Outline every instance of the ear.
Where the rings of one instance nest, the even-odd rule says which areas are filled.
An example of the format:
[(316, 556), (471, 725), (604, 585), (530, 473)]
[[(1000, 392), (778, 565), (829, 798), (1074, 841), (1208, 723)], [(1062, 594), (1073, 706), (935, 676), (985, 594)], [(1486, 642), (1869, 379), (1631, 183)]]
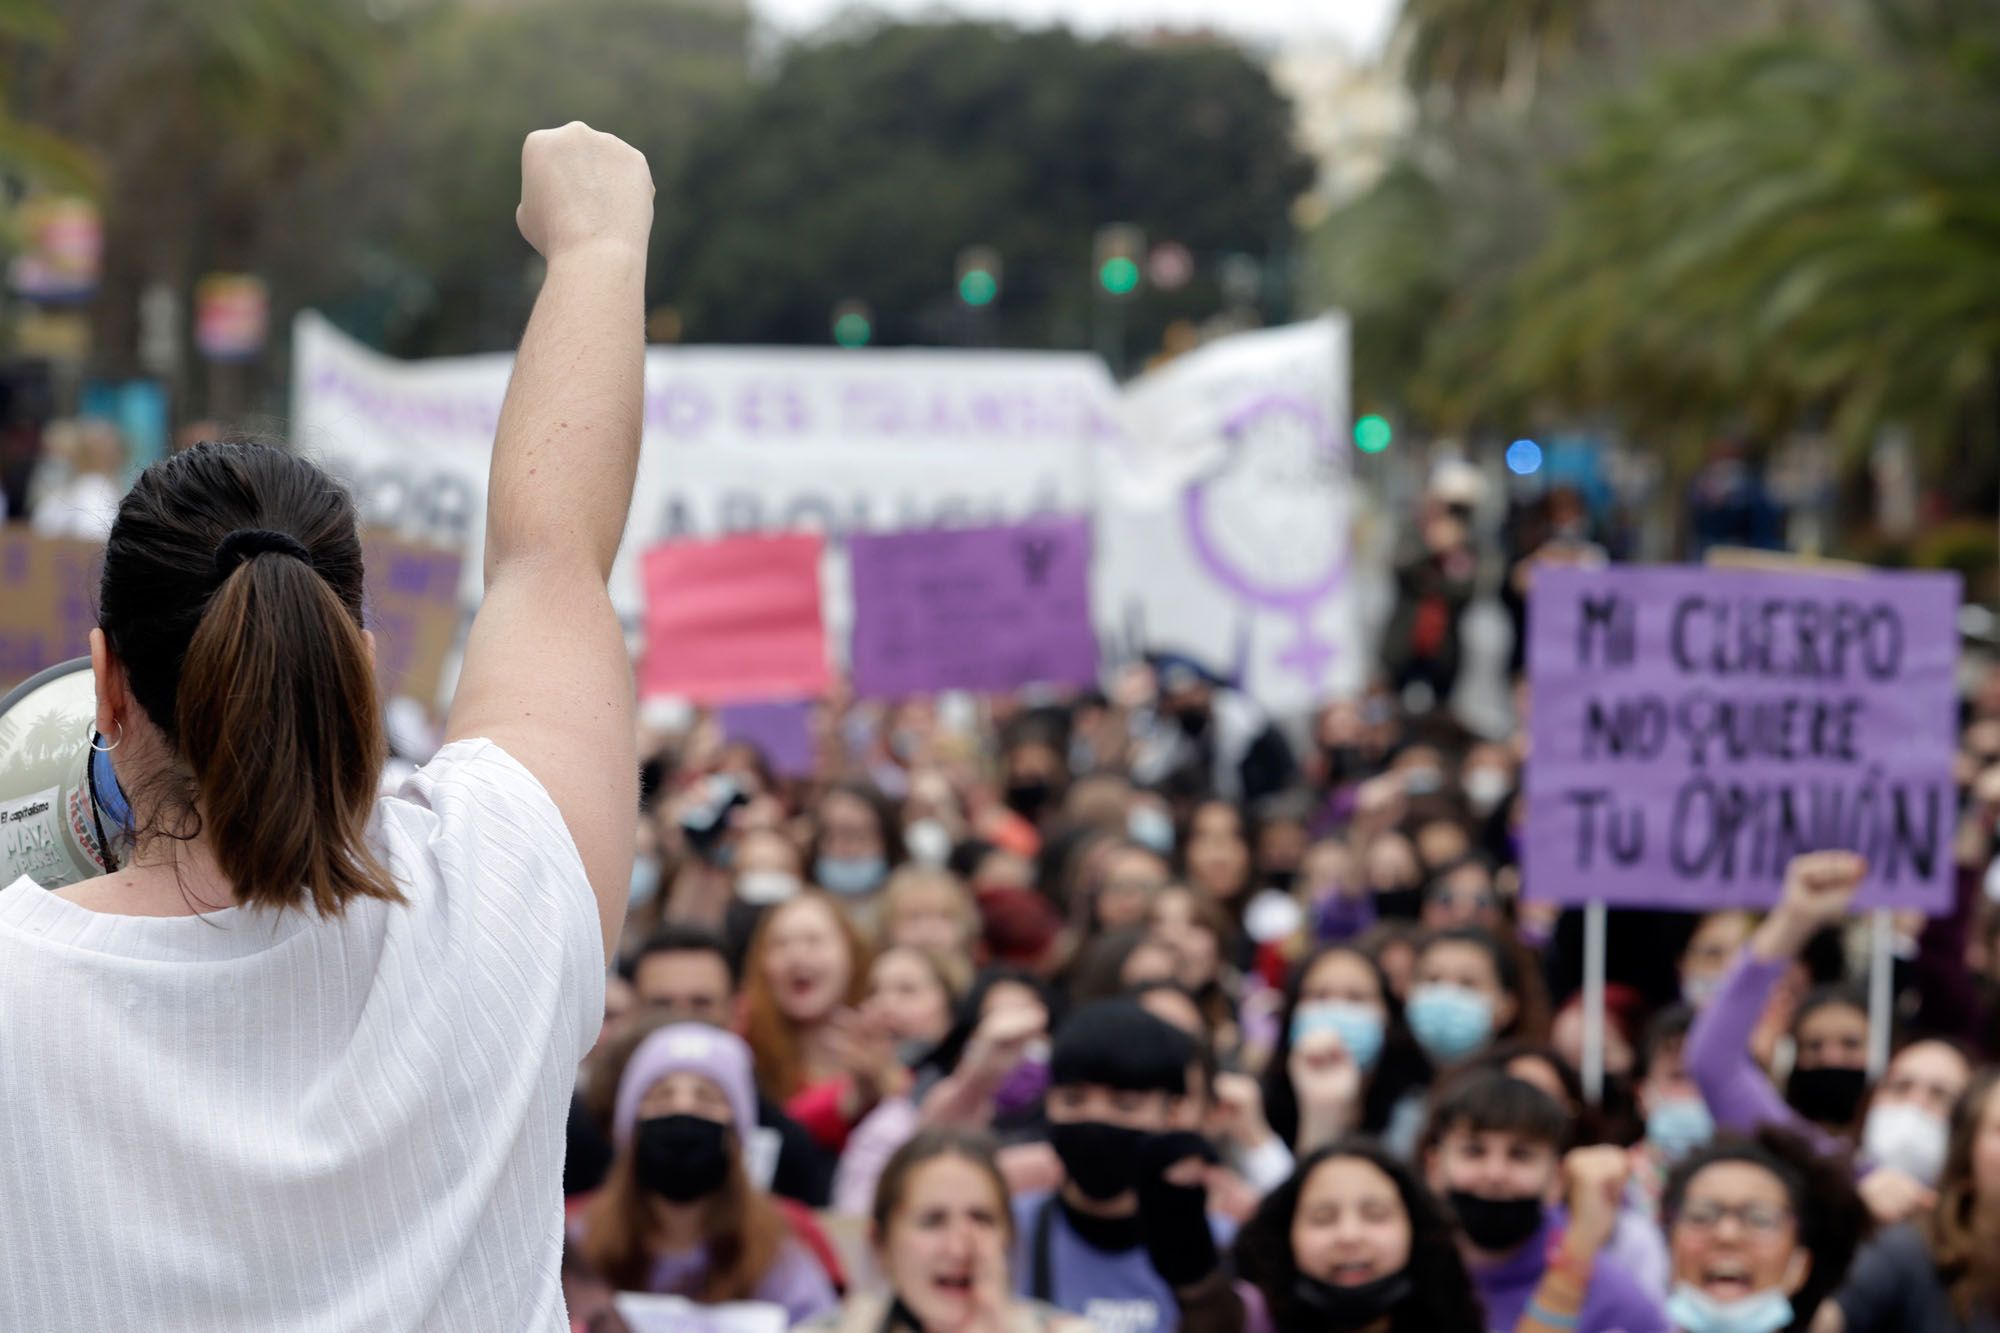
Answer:
[(1812, 1255), (1808, 1250), (1801, 1246), (1796, 1248), (1787, 1266), (1782, 1284), (1787, 1297), (1797, 1294), (1810, 1276), (1812, 1264)]
[(1494, 1030), (1496, 1035), (1505, 1030), (1514, 1022), (1519, 1010), (1519, 1002), (1515, 996), (1502, 992), (1495, 1005), (1494, 1016)]
[(113, 741), (122, 736), (134, 703), (123, 666), (110, 651), (107, 637), (99, 627), (89, 630), (89, 655), (93, 674), (96, 703), (94, 725), (97, 732)]
[(1439, 1152), (1434, 1146), (1423, 1153), (1422, 1165), (1425, 1178), (1434, 1194), (1441, 1196), (1446, 1193), (1439, 1165)]
[(372, 675), (377, 667), (377, 640), (372, 630), (363, 629), (363, 638)]

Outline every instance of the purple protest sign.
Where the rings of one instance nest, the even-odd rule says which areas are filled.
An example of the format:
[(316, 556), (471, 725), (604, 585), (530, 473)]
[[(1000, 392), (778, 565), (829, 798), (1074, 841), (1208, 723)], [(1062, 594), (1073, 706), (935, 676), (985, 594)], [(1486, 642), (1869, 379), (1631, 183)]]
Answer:
[(1552, 568), (1536, 574), (1530, 604), (1531, 755), (1523, 891), (1534, 900), (1688, 909), (1763, 908), (1777, 901), (1786, 862), (1798, 852), (1828, 848), (1860, 851), (1872, 867), (1860, 904), (1939, 913), (1951, 910), (1956, 793), (1951, 769), (1956, 742), (1957, 575), (1931, 573), (1835, 575), (1620, 565), (1598, 570)]
[(758, 748), (779, 777), (808, 777), (814, 774), (816, 753), (812, 725), (815, 702), (805, 700), (724, 704), (716, 710), (726, 743), (747, 743)]
[(1090, 531), (1086, 520), (1076, 518), (961, 530), (926, 530), (851, 538), (848, 546), (855, 600), (851, 656), (854, 691), (861, 697), (896, 697), (954, 689), (997, 691), (1032, 683), (1088, 685), (1096, 680), (1097, 650), (1089, 602)]

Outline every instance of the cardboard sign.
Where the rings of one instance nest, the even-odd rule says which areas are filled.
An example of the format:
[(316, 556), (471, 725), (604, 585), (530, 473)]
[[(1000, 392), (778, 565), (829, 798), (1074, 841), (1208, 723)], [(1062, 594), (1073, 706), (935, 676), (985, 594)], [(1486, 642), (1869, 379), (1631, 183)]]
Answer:
[(1861, 905), (1941, 913), (1951, 906), (1956, 795), (1951, 769), (1957, 734), (1955, 671), (1960, 590), (1957, 575), (1871, 573), (1862, 577), (1616, 565), (1598, 570), (1554, 568), (1538, 573), (1531, 592), (1529, 638), (1532, 703), (1524, 893), (1537, 900), (1699, 910), (1766, 907), (1777, 900), (1786, 863), (1800, 852), (1833, 848), (1860, 851), (1871, 865)]
[(823, 540), (818, 535), (733, 537), (711, 542), (666, 543), (647, 550), (641, 560), (646, 596), (645, 647), (640, 674), (642, 696), (674, 695), (705, 703), (755, 702), (781, 698), (812, 698), (824, 694), (831, 684), (821, 600), (819, 567)]
[(726, 743), (746, 743), (757, 747), (779, 777), (809, 777), (815, 774), (816, 747), (813, 731), (814, 701), (757, 702), (725, 705), (716, 711)]
[(848, 543), (855, 599), (852, 662), (854, 690), (861, 697), (896, 697), (955, 689), (998, 691), (1032, 683), (1088, 685), (1097, 679), (1097, 646), (1089, 613), (1090, 530), (1085, 519), (1052, 519), (1024, 524), (961, 530), (937, 530), (854, 538)]
[(369, 529), (363, 539), (366, 591), (365, 622), (377, 638), (377, 673), (385, 697), (409, 697), (430, 707), (437, 701), (447, 660), (456, 644), (461, 621), (460, 584), (463, 558), (460, 551), (415, 543), (378, 529)]
[(24, 525), (0, 525), (0, 690), (4, 690), (47, 667), (88, 653), (88, 631), (97, 625), (96, 601), (103, 546), (95, 542), (39, 536)]

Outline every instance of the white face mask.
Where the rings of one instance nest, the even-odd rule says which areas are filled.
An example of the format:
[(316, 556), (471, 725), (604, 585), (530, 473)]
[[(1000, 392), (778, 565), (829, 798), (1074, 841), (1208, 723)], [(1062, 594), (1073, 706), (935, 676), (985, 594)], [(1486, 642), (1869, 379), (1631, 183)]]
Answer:
[(1504, 771), (1496, 768), (1482, 768), (1466, 773), (1462, 779), (1461, 786), (1467, 801), (1475, 813), (1484, 816), (1496, 809), (1512, 789), (1512, 781)]
[(1947, 1124), (1938, 1117), (1911, 1104), (1893, 1104), (1876, 1107), (1869, 1112), (1863, 1127), (1862, 1155), (1878, 1165), (1902, 1172), (1927, 1185), (1935, 1185), (1942, 1173), (1948, 1149), (1949, 1131)]
[(753, 870), (739, 873), (735, 885), (736, 897), (748, 904), (762, 906), (784, 901), (796, 895), (802, 887), (799, 876), (780, 870)]
[(947, 827), (940, 821), (927, 819), (914, 822), (907, 827), (904, 834), (906, 847), (912, 859), (921, 864), (932, 867), (942, 867), (948, 860), (953, 847), (953, 840)]

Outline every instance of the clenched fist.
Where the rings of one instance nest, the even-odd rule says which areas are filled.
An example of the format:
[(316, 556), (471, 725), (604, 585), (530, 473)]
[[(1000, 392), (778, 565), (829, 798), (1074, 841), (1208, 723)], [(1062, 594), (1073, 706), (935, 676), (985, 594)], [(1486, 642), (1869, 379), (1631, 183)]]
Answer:
[(516, 220), (523, 237), (547, 260), (603, 242), (644, 251), (652, 225), (654, 187), (644, 155), (610, 134), (601, 133), (578, 121), (557, 129), (534, 131), (524, 141), (522, 197)]

